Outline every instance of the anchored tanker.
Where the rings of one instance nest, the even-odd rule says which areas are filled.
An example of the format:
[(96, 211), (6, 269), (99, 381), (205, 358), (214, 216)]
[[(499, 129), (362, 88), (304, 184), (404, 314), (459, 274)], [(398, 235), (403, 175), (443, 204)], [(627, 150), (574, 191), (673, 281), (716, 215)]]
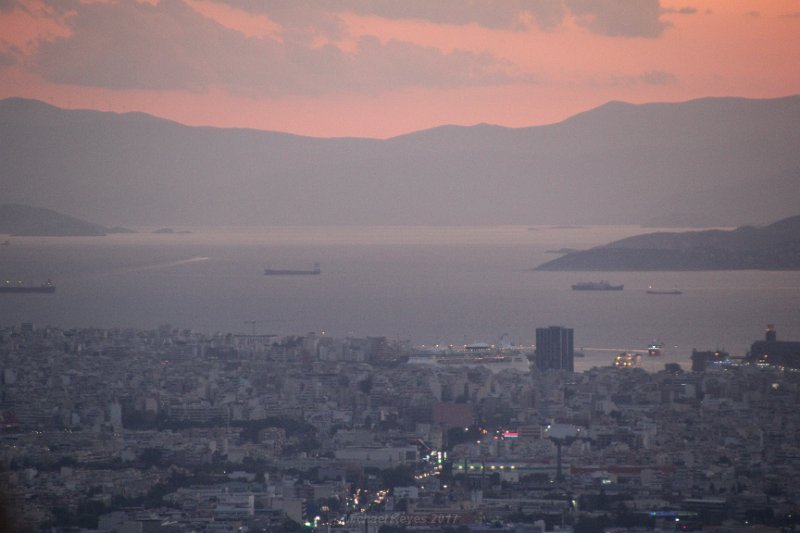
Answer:
[(620, 291), (624, 289), (624, 285), (611, 285), (607, 280), (602, 280), (598, 282), (580, 282), (572, 285), (572, 290), (587, 290), (602, 291), (611, 290)]
[(320, 275), (321, 273), (320, 264), (315, 262), (313, 268), (310, 270), (301, 270), (279, 269), (265, 269), (264, 274), (270, 276), (282, 276), (305, 275)]
[(651, 286), (646, 290), (647, 294), (673, 295), (678, 295), (682, 294), (682, 291), (675, 289), (656, 289)]
[(20, 281), (13, 282), (9, 280), (7, 280), (0, 284), (0, 293), (54, 293), (56, 289), (50, 280), (40, 285), (25, 284)]

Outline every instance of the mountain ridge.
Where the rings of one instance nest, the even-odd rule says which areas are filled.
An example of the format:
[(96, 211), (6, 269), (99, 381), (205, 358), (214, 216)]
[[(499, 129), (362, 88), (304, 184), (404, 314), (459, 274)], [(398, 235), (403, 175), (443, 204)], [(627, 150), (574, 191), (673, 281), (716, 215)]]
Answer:
[[(549, 125), (514, 128), (486, 124), (439, 127), (385, 139), (308, 137), (289, 133), (236, 128), (194, 127), (140, 113), (64, 110), (38, 101), (15, 98), (0, 101), (0, 150), (5, 201), (46, 207), (110, 225), (331, 224), (647, 224), (682, 212), (680, 225), (733, 225), (766, 223), (765, 217), (789, 216), (800, 201), (800, 156), (795, 148), (800, 144), (800, 95), (767, 100), (712, 98), (679, 103), (632, 104), (610, 103)], [(770, 178), (771, 190), (760, 190), (758, 183)], [(679, 190), (681, 206), (672, 203)]]

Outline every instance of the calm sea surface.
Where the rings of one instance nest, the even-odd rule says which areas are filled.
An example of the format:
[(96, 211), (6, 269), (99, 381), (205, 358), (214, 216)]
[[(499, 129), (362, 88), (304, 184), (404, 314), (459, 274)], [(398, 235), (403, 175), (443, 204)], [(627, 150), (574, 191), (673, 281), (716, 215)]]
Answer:
[[(575, 328), (575, 345), (587, 354), (575, 363), (579, 369), (608, 364), (616, 351), (645, 348), (655, 338), (665, 343), (665, 357), (645, 361), (653, 370), (666, 362), (688, 363), (691, 349), (725, 349), (734, 355), (744, 355), (751, 341), (762, 338), (766, 323), (776, 324), (779, 339), (800, 341), (800, 272), (533, 272), (531, 268), (552, 258), (551, 249), (585, 248), (653, 230), (636, 227), (338, 227), (190, 228), (190, 234), (152, 234), (153, 228), (139, 228), (140, 233), (102, 237), (9, 237), (10, 246), (0, 246), (0, 277), (39, 283), (51, 278), (58, 288), (54, 295), (0, 295), (0, 326), (31, 322), (36, 326), (153, 328), (165, 323), (206, 332), (250, 332), (254, 320), (256, 333), (301, 334), (314, 331), (336, 336), (384, 336), (420, 344), (495, 342), (505, 333), (517, 344), (533, 344), (536, 327), (559, 325)], [(575, 282), (601, 279), (626, 286), (622, 292), (575, 292), (569, 287)], [(264, 267), (306, 269), (320, 261), (322, 276), (264, 277)], [(682, 289), (682, 295), (649, 295), (644, 291), (649, 287)]]

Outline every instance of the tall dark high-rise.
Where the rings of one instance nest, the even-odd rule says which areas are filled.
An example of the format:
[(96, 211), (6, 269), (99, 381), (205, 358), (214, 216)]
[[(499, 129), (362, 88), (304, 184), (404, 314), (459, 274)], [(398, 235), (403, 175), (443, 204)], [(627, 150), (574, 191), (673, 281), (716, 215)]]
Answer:
[(556, 326), (552, 326), (545, 328), (536, 328), (536, 342), (535, 361), (536, 367), (540, 370), (563, 370), (574, 371), (574, 358), (573, 329)]

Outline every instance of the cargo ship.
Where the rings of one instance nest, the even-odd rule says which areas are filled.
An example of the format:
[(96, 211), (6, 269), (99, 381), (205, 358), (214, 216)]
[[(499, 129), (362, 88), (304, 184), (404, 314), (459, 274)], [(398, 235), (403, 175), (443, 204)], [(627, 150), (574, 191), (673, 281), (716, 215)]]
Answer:
[(598, 282), (580, 282), (572, 285), (572, 290), (582, 290), (605, 291), (620, 291), (624, 289), (624, 285), (611, 285), (607, 280), (602, 280)]
[(313, 268), (309, 270), (276, 269), (265, 269), (264, 274), (270, 276), (296, 276), (319, 275), (321, 274), (320, 263), (314, 263)]
[(656, 289), (651, 286), (646, 291), (647, 294), (666, 295), (678, 295), (682, 294), (682, 291), (675, 289)]
[(3, 283), (0, 283), (0, 293), (54, 293), (56, 289), (50, 280), (40, 285), (24, 284), (23, 282), (19, 281), (14, 282), (7, 280)]

